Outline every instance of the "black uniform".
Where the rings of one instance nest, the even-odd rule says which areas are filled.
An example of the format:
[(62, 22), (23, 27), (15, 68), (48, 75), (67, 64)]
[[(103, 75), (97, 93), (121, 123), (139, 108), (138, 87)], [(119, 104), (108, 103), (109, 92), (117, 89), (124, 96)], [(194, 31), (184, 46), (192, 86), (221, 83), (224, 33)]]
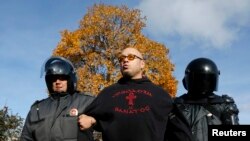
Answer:
[(174, 100), (176, 104), (188, 121), (191, 128), (193, 136), (195, 141), (208, 141), (208, 125), (218, 125), (222, 124), (227, 125), (235, 125), (239, 124), (238, 115), (239, 111), (232, 97), (230, 97), (227, 95), (223, 95), (221, 96), (214, 94), (214, 91), (217, 91), (218, 83), (220, 72), (217, 67), (215, 63), (211, 60), (207, 58), (198, 58), (191, 61), (188, 65), (185, 71), (185, 75), (183, 79), (183, 85), (186, 90), (188, 90), (187, 94), (184, 94)]
[(21, 137), (21, 141), (77, 141), (78, 134), (85, 134), (81, 136), (86, 139), (83, 141), (88, 141), (92, 140), (92, 131), (79, 131), (78, 122), (78, 113), (83, 113), (86, 107), (95, 99), (91, 96), (76, 93), (72, 95), (68, 94), (65, 95), (61, 94), (56, 95), (56, 94), (43, 100), (36, 102), (32, 105), (27, 117), (22, 133)]
[[(117, 83), (110, 86), (104, 89), (87, 109), (85, 114), (92, 116), (97, 120), (97, 124), (95, 128), (103, 133), (103, 140), (106, 141), (161, 141), (168, 140), (167, 137), (171, 137), (171, 139), (176, 139), (176, 134), (178, 138), (186, 141), (190, 141), (189, 138), (191, 135), (188, 128), (182, 129), (184, 124), (180, 124), (182, 119), (176, 119), (174, 113), (169, 116), (173, 109), (173, 102), (171, 98), (166, 91), (159, 87), (155, 85), (149, 80), (146, 78), (134, 80), (122, 78)], [(166, 129), (169, 123), (169, 130)], [(174, 131), (175, 133), (169, 133)], [(171, 124), (171, 122), (175, 122)], [(181, 134), (176, 133), (178, 132)]]
[(237, 125), (239, 124), (238, 113), (239, 112), (234, 102), (233, 98), (230, 97), (226, 95), (219, 96), (214, 94), (207, 97), (195, 99), (191, 98), (188, 94), (185, 94), (175, 99), (175, 102), (179, 109), (181, 110), (188, 121), (188, 122), (191, 127), (193, 136), (195, 140), (196, 141), (207, 141), (208, 139), (208, 125), (222, 125), (220, 124), (229, 125)]

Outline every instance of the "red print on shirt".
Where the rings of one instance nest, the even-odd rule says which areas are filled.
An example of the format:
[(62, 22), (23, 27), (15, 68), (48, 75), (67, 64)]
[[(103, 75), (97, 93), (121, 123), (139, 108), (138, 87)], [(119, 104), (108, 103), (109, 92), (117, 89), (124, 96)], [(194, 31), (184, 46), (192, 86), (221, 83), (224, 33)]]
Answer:
[(151, 108), (149, 107), (151, 106), (146, 103), (140, 103), (140, 105), (139, 106), (137, 102), (135, 102), (139, 100), (141, 96), (146, 97), (150, 99), (152, 98), (152, 94), (148, 91), (139, 89), (140, 90), (131, 89), (127, 90), (120, 91), (112, 95), (112, 98), (117, 98), (122, 97), (122, 99), (126, 100), (127, 106), (126, 105), (122, 105), (118, 104), (114, 106), (114, 111), (118, 113), (127, 114), (138, 114), (142, 113), (149, 112)]
[(126, 95), (126, 99), (128, 100), (128, 105), (130, 106), (134, 106), (134, 100), (136, 99), (136, 95), (135, 97), (134, 93), (129, 93), (127, 97)]

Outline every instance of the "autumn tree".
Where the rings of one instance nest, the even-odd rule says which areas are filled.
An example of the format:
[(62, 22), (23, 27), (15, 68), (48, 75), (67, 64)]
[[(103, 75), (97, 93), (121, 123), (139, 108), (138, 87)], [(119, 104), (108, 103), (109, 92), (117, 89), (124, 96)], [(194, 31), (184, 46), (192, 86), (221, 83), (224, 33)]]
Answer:
[(86, 14), (80, 22), (79, 28), (74, 31), (64, 30), (61, 35), (61, 40), (53, 53), (54, 56), (62, 56), (71, 60), (77, 69), (78, 75), (79, 76), (78, 89), (83, 92), (95, 95), (105, 87), (112, 84), (118, 80), (121, 76), (119, 68), (119, 62), (117, 57), (123, 48), (130, 47), (134, 47), (144, 54), (144, 58), (146, 62), (145, 74), (155, 83), (161, 86), (169, 92), (171, 96), (175, 96), (177, 88), (177, 81), (172, 73), (174, 70), (174, 66), (168, 57), (169, 49), (162, 44), (149, 39), (142, 34), (142, 30), (145, 26), (146, 17), (142, 17), (139, 9), (130, 9), (126, 6), (115, 6), (100, 4), (96, 4), (89, 8)]
[(16, 115), (18, 114), (14, 115), (10, 113), (9, 114), (9, 110), (7, 106), (6, 106), (2, 109), (0, 109), (0, 141), (5, 141), (9, 140), (14, 141), (18, 141), (21, 133), (23, 122), (23, 120), (20, 116)]

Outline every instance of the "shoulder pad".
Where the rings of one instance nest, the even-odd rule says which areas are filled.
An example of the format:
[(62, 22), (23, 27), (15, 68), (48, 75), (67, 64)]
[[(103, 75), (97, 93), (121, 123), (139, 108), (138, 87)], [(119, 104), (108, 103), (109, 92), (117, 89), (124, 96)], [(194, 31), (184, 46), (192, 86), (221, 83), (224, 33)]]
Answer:
[(41, 99), (43, 100), (37, 100), (33, 103), (31, 107), (32, 107), (40, 103), (46, 99)]
[(96, 97), (96, 96), (89, 93), (78, 93), (78, 94), (91, 97)]
[(225, 103), (234, 103), (234, 99), (231, 97), (227, 95), (222, 95), (222, 97)]
[(185, 101), (180, 97), (176, 97), (174, 100), (175, 103), (178, 104), (183, 103)]
[(178, 97), (175, 97), (174, 100), (175, 103), (179, 104), (184, 103), (184, 99), (186, 99), (187, 95), (188, 94), (184, 94)]
[(36, 100), (32, 105), (33, 106), (41, 102), (39, 101), (41, 100)]

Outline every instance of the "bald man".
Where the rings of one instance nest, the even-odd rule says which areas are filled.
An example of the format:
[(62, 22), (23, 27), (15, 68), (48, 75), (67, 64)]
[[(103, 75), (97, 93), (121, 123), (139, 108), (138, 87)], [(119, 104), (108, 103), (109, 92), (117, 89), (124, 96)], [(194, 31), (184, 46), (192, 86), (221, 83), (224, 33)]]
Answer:
[[(190, 141), (189, 134), (189, 129), (184, 131), (186, 135), (178, 134), (178, 138), (171, 138), (177, 134), (171, 134), (170, 133), (171, 139), (167, 138), (167, 124), (168, 124), (175, 120), (172, 113), (171, 119), (169, 116), (174, 108), (171, 98), (168, 93), (161, 88), (152, 83), (148, 78), (143, 75), (145, 64), (142, 54), (135, 48), (126, 48), (121, 53), (118, 59), (120, 63), (120, 69), (123, 77), (118, 80), (118, 82), (104, 89), (87, 109), (86, 114), (79, 117), (80, 130), (84, 130), (92, 127), (96, 130), (102, 132), (103, 137), (103, 141), (163, 141), (172, 139)], [(182, 131), (182, 129), (176, 129), (180, 127), (170, 125), (171, 131)], [(183, 124), (179, 126), (182, 128)]]

